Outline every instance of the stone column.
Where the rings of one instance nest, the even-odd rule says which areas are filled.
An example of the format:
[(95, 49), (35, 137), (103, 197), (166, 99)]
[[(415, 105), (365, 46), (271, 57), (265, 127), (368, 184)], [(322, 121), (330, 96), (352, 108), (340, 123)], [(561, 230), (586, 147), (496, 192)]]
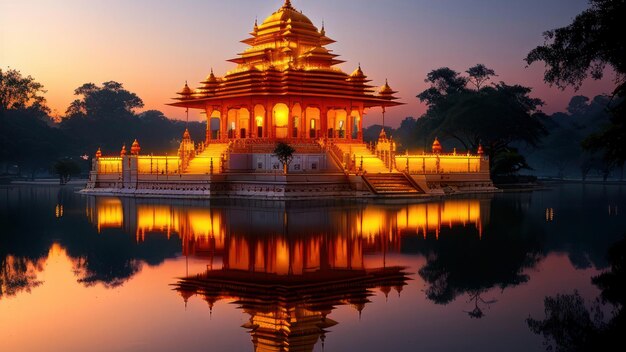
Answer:
[(302, 139), (309, 139), (310, 122), (307, 121), (306, 114), (306, 106), (303, 104), (301, 104), (302, 109), (301, 114), (300, 121), (300, 125), (298, 131), (298, 137)]
[(248, 121), (247, 134), (246, 138), (254, 138), (254, 135), (255, 131), (253, 131), (253, 126), (256, 126), (256, 123), (253, 108), (251, 111), (250, 106), (246, 106), (245, 108), (247, 109), (249, 118)]
[(220, 139), (225, 142), (228, 138), (227, 128), (228, 120), (228, 108), (224, 106), (222, 106), (220, 110), (221, 110), (220, 123)]
[(329, 137), (328, 134), (328, 118), (327, 113), (328, 115), (328, 109), (325, 107), (321, 108), (320, 109), (320, 127), (321, 133), (320, 137), (325, 138), (325, 137)]
[(287, 128), (288, 132), (287, 134), (287, 138), (292, 138), (293, 136), (293, 125), (294, 127), (292, 109), (293, 107), (291, 103), (290, 103), (288, 104), (287, 105), (289, 110), (288, 113), (288, 123)]
[(272, 139), (275, 137), (274, 124), (273, 117), (274, 119), (274, 114), (273, 110), (274, 104), (268, 103), (266, 106), (266, 118), (268, 127), (267, 130), (267, 135), (268, 139)]
[(214, 110), (214, 109), (211, 105), (211, 107), (206, 106), (205, 111), (207, 118), (207, 124), (205, 141), (205, 145), (210, 143), (211, 139), (212, 139), (211, 122), (211, 117)]
[(359, 124), (358, 128), (357, 139), (361, 142), (363, 141), (363, 137), (362, 130), (363, 129), (362, 124), (364, 117), (364, 110), (365, 109), (361, 108), (359, 110)]

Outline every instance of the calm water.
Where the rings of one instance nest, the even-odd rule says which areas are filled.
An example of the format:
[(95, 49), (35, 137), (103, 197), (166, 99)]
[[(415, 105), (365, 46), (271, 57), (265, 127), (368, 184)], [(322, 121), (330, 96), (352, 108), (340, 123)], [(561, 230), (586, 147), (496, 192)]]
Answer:
[(5, 351), (252, 351), (278, 351), (286, 346), (299, 351), (470, 351), (542, 351), (543, 338), (530, 332), (526, 318), (544, 318), (544, 297), (577, 291), (590, 302), (601, 293), (590, 278), (607, 269), (607, 249), (626, 233), (626, 188), (617, 186), (566, 185), (543, 191), (462, 198), (412, 205), (324, 205), (306, 204), (283, 206), (265, 203), (211, 204), (207, 202), (166, 201), (84, 197), (65, 187), (0, 187), (0, 350)]

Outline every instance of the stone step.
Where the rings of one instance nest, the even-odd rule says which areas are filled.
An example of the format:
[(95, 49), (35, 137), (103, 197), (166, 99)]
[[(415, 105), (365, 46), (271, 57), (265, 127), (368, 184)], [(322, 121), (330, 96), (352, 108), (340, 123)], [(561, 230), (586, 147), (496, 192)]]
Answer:
[(412, 194), (423, 193), (421, 189), (416, 188), (407, 178), (405, 175), (397, 173), (386, 173), (388, 174), (365, 175), (364, 178), (377, 194)]

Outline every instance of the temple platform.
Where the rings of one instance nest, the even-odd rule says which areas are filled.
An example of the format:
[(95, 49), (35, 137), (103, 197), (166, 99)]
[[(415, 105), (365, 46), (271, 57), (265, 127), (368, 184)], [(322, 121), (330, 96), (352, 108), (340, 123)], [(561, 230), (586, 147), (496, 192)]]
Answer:
[[(325, 143), (320, 141), (292, 142), (296, 151), (285, 175), (277, 157), (272, 153), (273, 143), (256, 141), (252, 143), (215, 143), (207, 145), (194, 153), (194, 157), (188, 159), (178, 156), (163, 157), (155, 156), (125, 155), (118, 157), (101, 157), (96, 159), (86, 188), (80, 192), (85, 194), (154, 198), (299, 200), (308, 199), (371, 199), (380, 198), (403, 199), (424, 199), (456, 194), (491, 192), (498, 191), (491, 183), (488, 172), (480, 172), (480, 164), (472, 165), (475, 160), (470, 156), (423, 155), (419, 156), (396, 156), (382, 155), (370, 150), (366, 144), (357, 142)], [(436, 157), (438, 165), (432, 165)], [(449, 172), (441, 171), (445, 167)]]

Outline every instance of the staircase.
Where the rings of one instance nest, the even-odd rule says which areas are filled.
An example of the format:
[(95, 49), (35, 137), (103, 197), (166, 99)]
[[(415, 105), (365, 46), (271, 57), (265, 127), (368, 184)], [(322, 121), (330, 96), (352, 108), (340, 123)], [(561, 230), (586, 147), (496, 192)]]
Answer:
[(401, 173), (388, 173), (372, 174), (368, 173), (362, 177), (376, 194), (415, 194), (424, 193), (424, 191), (415, 186), (407, 177), (407, 176)]
[(213, 161), (213, 174), (220, 174), (221, 157), (227, 150), (230, 144), (226, 143), (212, 143), (207, 145), (205, 149), (194, 157), (189, 163), (188, 167), (184, 171), (185, 174), (210, 174), (210, 170), (211, 158)]
[[(389, 168), (385, 165), (383, 161), (370, 151), (364, 143), (338, 143), (334, 145), (343, 153), (355, 156), (355, 163), (357, 168), (360, 167), (361, 157), (363, 161), (363, 168), (368, 174), (389, 173)], [(396, 172), (394, 169), (392, 172)]]

